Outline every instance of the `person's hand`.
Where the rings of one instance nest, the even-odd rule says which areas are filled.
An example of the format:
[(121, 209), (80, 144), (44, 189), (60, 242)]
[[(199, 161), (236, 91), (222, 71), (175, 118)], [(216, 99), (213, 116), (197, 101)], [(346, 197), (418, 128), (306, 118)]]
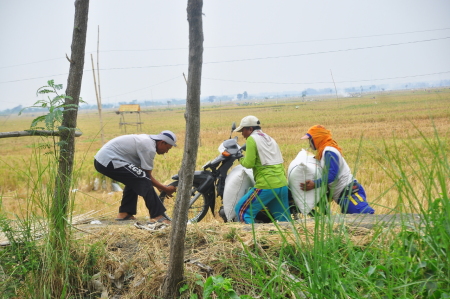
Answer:
[(300, 183), (300, 189), (304, 191), (308, 191), (313, 189), (315, 188), (315, 184), (314, 181), (310, 180), (306, 180), (305, 183)]
[(171, 196), (176, 190), (176, 187), (174, 186), (166, 186), (165, 190), (164, 190), (167, 195), (167, 196)]

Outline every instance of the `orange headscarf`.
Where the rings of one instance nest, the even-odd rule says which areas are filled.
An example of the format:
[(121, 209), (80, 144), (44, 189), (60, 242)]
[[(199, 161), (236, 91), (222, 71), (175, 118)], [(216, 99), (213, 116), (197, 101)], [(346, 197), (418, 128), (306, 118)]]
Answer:
[(326, 146), (330, 146), (336, 148), (342, 155), (342, 149), (338, 146), (337, 142), (332, 139), (331, 131), (326, 129), (326, 128), (321, 125), (315, 125), (309, 129), (307, 133), (311, 136), (312, 139), (317, 150), (316, 159), (319, 160), (322, 158), (323, 151)]

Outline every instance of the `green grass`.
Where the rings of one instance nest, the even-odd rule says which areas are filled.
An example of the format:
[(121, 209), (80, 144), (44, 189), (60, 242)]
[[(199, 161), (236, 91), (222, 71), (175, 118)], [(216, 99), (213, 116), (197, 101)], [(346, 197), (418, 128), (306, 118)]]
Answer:
[[(104, 248), (94, 245), (88, 245), (89, 249), (83, 249), (86, 245), (76, 242), (72, 237), (71, 231), (68, 227), (73, 207), (74, 196), (70, 195), (68, 202), (67, 215), (53, 209), (55, 199), (54, 186), (58, 165), (54, 153), (48, 153), (51, 148), (37, 146), (33, 146), (33, 153), (27, 163), (26, 167), (17, 170), (22, 184), (26, 185), (27, 192), (24, 200), (19, 202), (23, 214), (15, 215), (11, 213), (1, 205), (0, 212), (0, 230), (8, 238), (10, 245), (0, 250), (0, 273), (2, 277), (0, 284), (0, 290), (1, 298), (81, 298), (80, 294), (84, 293), (90, 279), (94, 273)], [(50, 219), (60, 222), (63, 230), (54, 228)], [(54, 246), (55, 239), (62, 246)], [(76, 182), (76, 170), (73, 181)]]
[[(255, 241), (255, 246), (245, 246), (246, 250), (236, 255), (237, 260), (232, 262), (235, 266), (226, 274), (235, 281), (234, 287), (255, 298), (304, 298), (333, 298), (450, 298), (450, 205), (448, 185), (450, 176), (450, 166), (446, 149), (441, 142), (438, 135), (428, 138), (423, 136), (422, 142), (428, 151), (418, 150), (415, 144), (401, 142), (393, 148), (385, 148), (388, 154), (384, 157), (391, 166), (386, 172), (397, 192), (398, 209), (394, 212), (417, 213), (422, 216), (416, 227), (405, 221), (399, 228), (381, 227), (375, 230), (369, 241), (363, 244), (354, 241), (351, 232), (344, 226), (337, 226), (330, 221), (331, 215), (318, 217), (313, 232), (304, 239), (294, 238), (295, 243), (285, 242), (273, 253), (270, 249), (263, 250), (265, 242)], [(400, 149), (405, 147), (411, 159), (418, 161), (419, 167), (411, 169), (410, 164), (404, 164), (399, 155)], [(412, 184), (421, 184), (424, 193), (418, 194), (412, 189)], [(416, 207), (416, 210), (406, 210), (402, 207)], [(441, 196), (435, 197), (436, 192)]]

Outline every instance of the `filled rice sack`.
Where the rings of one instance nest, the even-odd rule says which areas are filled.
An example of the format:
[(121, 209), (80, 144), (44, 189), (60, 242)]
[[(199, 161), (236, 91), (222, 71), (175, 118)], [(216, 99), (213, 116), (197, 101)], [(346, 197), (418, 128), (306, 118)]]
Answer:
[(225, 184), (223, 199), (223, 203), (225, 215), (228, 221), (237, 221), (237, 217), (234, 209), (236, 204), (241, 198), (249, 189), (255, 185), (252, 169), (248, 169), (240, 165), (235, 166), (226, 177)]
[(319, 201), (321, 193), (321, 188), (317, 188), (307, 191), (300, 190), (300, 183), (305, 183), (306, 180), (315, 180), (320, 178), (322, 173), (322, 168), (319, 161), (314, 158), (314, 155), (302, 149), (294, 160), (290, 164), (288, 170), (288, 181), (290, 190), (295, 203), (302, 214), (307, 215), (316, 205)]

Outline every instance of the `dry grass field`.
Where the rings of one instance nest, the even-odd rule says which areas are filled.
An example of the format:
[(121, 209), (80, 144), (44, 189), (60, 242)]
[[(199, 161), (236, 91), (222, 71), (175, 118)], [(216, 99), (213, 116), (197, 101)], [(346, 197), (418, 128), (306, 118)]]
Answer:
[[(386, 213), (397, 209), (395, 183), (386, 174), (385, 169), (392, 167), (391, 162), (385, 158), (393, 153), (409, 166), (405, 173), (412, 173), (416, 167), (414, 157), (407, 153), (408, 146), (413, 146), (420, 151), (426, 140), (434, 141), (437, 135), (448, 152), (450, 132), (450, 88), (440, 88), (435, 90), (390, 92), (367, 94), (360, 98), (311, 98), (303, 102), (301, 98), (285, 98), (248, 106), (238, 106), (234, 103), (210, 103), (201, 105), (201, 146), (198, 151), (197, 169), (218, 155), (217, 148), (222, 141), (230, 136), (231, 122), (238, 123), (245, 115), (256, 115), (261, 121), (263, 130), (276, 139), (284, 156), (286, 170), (299, 151), (309, 145), (300, 139), (311, 125), (321, 124), (331, 130), (334, 138), (343, 149), (344, 156), (358, 179), (365, 187), (369, 201), (378, 213)], [(49, 157), (38, 145), (44, 141), (38, 137), (0, 138), (0, 189), (1, 209), (11, 218), (23, 216), (30, 207), (29, 201), (36, 189), (45, 190), (53, 181), (45, 166)], [(98, 210), (113, 217), (119, 206), (121, 192), (111, 193), (107, 183), (107, 190), (94, 191), (94, 180), (99, 176), (92, 165), (93, 157), (101, 146), (100, 129), (97, 111), (79, 111), (78, 126), (83, 135), (76, 140), (75, 188), (74, 197), (74, 212), (78, 214), (93, 210)], [(141, 133), (156, 134), (165, 129), (171, 130), (177, 134), (179, 146), (171, 150), (165, 157), (159, 155), (155, 160), (154, 176), (169, 184), (171, 176), (177, 173), (183, 156), (185, 130), (184, 107), (173, 106), (169, 108), (143, 107), (141, 118), (143, 122)], [(0, 131), (4, 132), (28, 129), (35, 115), (25, 113), (21, 116), (13, 115), (0, 117)], [(103, 110), (104, 138), (108, 140), (125, 133), (119, 129), (119, 116), (112, 110)], [(141, 199), (138, 208), (138, 217), (146, 217), (147, 212)], [(232, 136), (239, 136), (239, 144), (246, 142), (240, 134), (234, 132)], [(127, 127), (127, 133), (136, 133), (136, 127)], [(134, 121), (134, 115), (125, 115), (130, 121)], [(204, 221), (212, 220), (212, 215), (207, 215)], [(428, 153), (424, 150), (422, 154), (426, 157)], [(417, 195), (423, 190), (416, 190)]]

